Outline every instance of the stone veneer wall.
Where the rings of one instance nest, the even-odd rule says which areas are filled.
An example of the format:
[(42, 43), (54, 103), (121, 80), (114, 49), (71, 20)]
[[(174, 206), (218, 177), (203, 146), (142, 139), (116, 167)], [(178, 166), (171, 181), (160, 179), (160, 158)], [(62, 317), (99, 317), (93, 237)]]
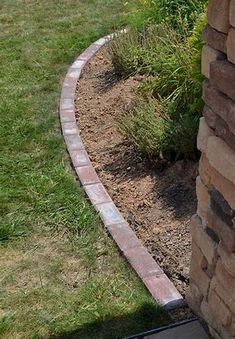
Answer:
[(205, 105), (200, 123), (198, 138), (198, 147), (201, 152), (199, 171), (200, 175), (197, 179), (197, 189), (198, 205), (197, 214), (193, 216), (191, 224), (192, 244), (192, 253), (190, 277), (190, 289), (188, 301), (192, 309), (207, 322), (213, 337), (218, 338), (235, 338), (235, 0), (210, 0), (208, 8), (208, 24), (203, 33), (205, 43), (202, 53), (202, 72), (205, 77), (203, 88), (203, 97)]

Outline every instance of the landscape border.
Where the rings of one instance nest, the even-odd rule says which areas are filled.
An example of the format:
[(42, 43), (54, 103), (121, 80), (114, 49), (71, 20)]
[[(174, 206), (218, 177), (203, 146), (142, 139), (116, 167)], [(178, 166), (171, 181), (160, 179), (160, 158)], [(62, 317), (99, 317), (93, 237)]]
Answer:
[[(99, 178), (89, 158), (81, 138), (75, 115), (75, 96), (77, 87), (77, 83), (81, 76), (82, 70), (89, 61), (100, 49), (104, 45), (113, 38), (114, 34), (111, 34), (99, 39), (88, 47), (74, 62), (69, 68), (63, 82), (60, 99), (59, 114), (63, 137), (74, 169), (91, 203), (99, 214), (102, 220), (104, 225), (124, 256), (131, 266), (141, 279), (150, 293), (157, 303), (161, 305), (166, 309), (171, 309), (178, 308), (186, 304), (182, 296), (158, 264), (143, 245), (126, 221), (112, 200)], [(126, 33), (124, 29), (121, 33)]]

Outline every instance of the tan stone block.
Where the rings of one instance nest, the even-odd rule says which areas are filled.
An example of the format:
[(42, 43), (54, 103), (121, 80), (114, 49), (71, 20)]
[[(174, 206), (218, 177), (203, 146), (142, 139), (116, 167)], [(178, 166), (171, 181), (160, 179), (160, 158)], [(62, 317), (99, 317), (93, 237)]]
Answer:
[(211, 187), (210, 187), (208, 191), (210, 196), (210, 204), (211, 208), (218, 217), (219, 218), (227, 225), (231, 227), (235, 226), (234, 225), (233, 221), (235, 217), (235, 212), (228, 203), (222, 194), (213, 186)]
[(234, 135), (235, 133), (235, 102), (233, 101), (225, 95), (212, 86), (208, 80), (205, 80), (203, 86), (203, 98), (207, 106), (209, 106), (213, 112), (222, 118), (228, 124), (229, 128)]
[(207, 78), (209, 79), (210, 77), (210, 63), (217, 60), (222, 60), (226, 58), (226, 55), (223, 53), (207, 45), (204, 45), (202, 50), (201, 65), (202, 74)]
[(216, 293), (213, 289), (210, 289), (209, 295), (208, 298), (208, 303), (210, 306), (210, 308), (214, 317), (217, 322), (217, 324), (224, 326), (226, 328), (230, 327), (230, 326), (232, 323), (232, 318), (230, 310), (228, 308), (223, 301)]
[(229, 19), (231, 26), (235, 27), (235, 0), (231, 0), (230, 4)]
[(208, 159), (211, 166), (213, 167), (222, 175), (228, 180), (235, 184), (235, 152), (220, 138), (214, 136), (210, 136), (208, 139), (207, 147), (206, 151), (206, 155)]
[(233, 100), (235, 100), (235, 65), (226, 60), (216, 60), (218, 61), (211, 62), (210, 65), (210, 77), (211, 85), (216, 88), (223, 93)]
[(227, 34), (220, 32), (219, 32), (211, 27), (212, 26), (208, 25), (204, 28), (203, 33), (203, 39), (205, 43), (213, 48), (222, 52), (226, 54), (226, 46)]
[(235, 313), (235, 303), (233, 299), (231, 297), (227, 292), (226, 290), (214, 276), (213, 278), (210, 285), (210, 289), (214, 290), (217, 294), (224, 302), (231, 311), (234, 315)]
[(221, 328), (216, 330), (213, 328), (209, 326), (210, 335), (211, 334), (213, 339), (233, 339), (235, 338), (234, 335), (229, 334), (222, 326)]
[(229, 333), (221, 324), (221, 322), (217, 322), (213, 315), (211, 308), (208, 302), (204, 299), (201, 304), (201, 309), (203, 316), (203, 317), (209, 326), (209, 329), (213, 339), (234, 339), (234, 336), (230, 334)]
[(229, 21), (229, 10), (230, 0), (209, 0), (208, 11), (208, 21), (210, 25), (211, 26), (217, 30), (222, 32), (227, 33), (230, 26)]
[(190, 273), (190, 284), (194, 283), (198, 288), (200, 292), (203, 296), (207, 296), (210, 282), (210, 279), (206, 273), (200, 266), (197, 261), (197, 258), (192, 256), (191, 260)]
[[(215, 329), (209, 326), (209, 331), (213, 339), (221, 339), (221, 335), (216, 331), (215, 330)], [(227, 339), (229, 339), (228, 337)]]
[(190, 283), (190, 287), (186, 294), (186, 300), (189, 306), (195, 313), (200, 314), (200, 308), (201, 302), (203, 298), (203, 296), (196, 284), (191, 280)]
[(232, 319), (230, 327), (229, 326), (227, 334), (229, 331), (230, 338), (235, 338), (235, 316), (233, 313), (232, 315)]
[(203, 109), (203, 115), (205, 119), (207, 124), (210, 128), (215, 129), (216, 126), (217, 114), (213, 112), (213, 111), (209, 106), (205, 105)]
[(204, 298), (202, 301), (201, 306), (201, 312), (203, 317), (209, 326), (210, 326), (214, 329), (218, 330), (218, 328), (214, 318), (213, 317), (211, 309), (209, 304), (206, 299), (208, 298)]
[(235, 64), (235, 30), (234, 28), (230, 28), (228, 35), (227, 42), (227, 54), (228, 60), (234, 64)]
[(226, 290), (227, 293), (229, 294), (233, 301), (235, 301), (235, 278), (229, 274), (223, 265), (221, 259), (219, 259), (216, 266), (215, 277)]
[[(229, 252), (227, 248), (221, 244), (220, 244), (218, 248), (218, 253), (221, 258), (223, 265), (226, 269), (230, 275), (232, 275), (235, 279), (235, 253)], [(234, 231), (235, 233), (235, 230)]]
[(221, 137), (235, 152), (235, 136), (231, 131), (228, 125), (222, 118), (218, 116), (216, 120), (215, 133), (216, 136)]
[(222, 175), (211, 166), (205, 154), (202, 154), (199, 164), (199, 172), (201, 179), (205, 186), (210, 187), (208, 186), (212, 185), (220, 192), (231, 207), (231, 208), (235, 210), (235, 185), (234, 185)]
[(209, 208), (207, 214), (207, 227), (212, 229), (217, 235), (218, 237), (226, 248), (231, 252), (235, 252), (235, 229), (234, 229), (230, 227), (226, 224), (213, 212), (211, 208)]
[(208, 187), (211, 185), (211, 177), (213, 170), (212, 166), (210, 164), (208, 159), (207, 158), (205, 153), (202, 153), (199, 163), (199, 173), (202, 181), (205, 186)]
[(206, 258), (203, 254), (199, 247), (198, 247), (194, 241), (192, 241), (192, 256), (194, 261), (196, 260), (200, 268), (205, 271), (206, 270), (208, 266), (208, 262)]
[(204, 185), (199, 175), (196, 180), (196, 190), (198, 202), (197, 210), (197, 214), (199, 215), (202, 220), (203, 226), (205, 225), (207, 216), (207, 211), (209, 207), (210, 203), (210, 197), (208, 192), (208, 188)]
[(207, 124), (204, 117), (200, 118), (199, 130), (197, 140), (197, 147), (202, 153), (206, 153), (208, 140), (209, 138), (210, 137), (215, 135), (213, 131)]
[(235, 134), (231, 131), (230, 127), (224, 119), (214, 113), (213, 112), (210, 108), (206, 109), (204, 107), (203, 115), (205, 118), (206, 122), (210, 128), (213, 128), (215, 135), (223, 139), (228, 145), (230, 147), (235, 151)]
[(209, 265), (213, 265), (215, 261), (217, 258), (217, 245), (212, 239), (204, 230), (201, 223), (200, 218), (196, 215), (194, 215), (191, 220), (191, 232), (192, 238), (193, 240), (200, 249), (203, 254), (208, 262)]
[(234, 211), (235, 209), (235, 185), (232, 184), (231, 181), (228, 180), (221, 175), (218, 171), (214, 170), (213, 169), (211, 176), (211, 180), (212, 184), (216, 187), (217, 190), (221, 192), (225, 199), (231, 207)]

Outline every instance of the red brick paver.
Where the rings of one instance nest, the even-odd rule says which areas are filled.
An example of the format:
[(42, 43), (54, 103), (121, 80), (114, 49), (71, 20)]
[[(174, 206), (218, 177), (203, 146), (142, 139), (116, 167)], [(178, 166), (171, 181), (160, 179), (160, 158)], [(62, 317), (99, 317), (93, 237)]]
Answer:
[(59, 115), (63, 134), (66, 145), (70, 155), (72, 164), (84, 189), (93, 205), (98, 212), (105, 226), (117, 245), (132, 267), (140, 277), (151, 294), (156, 301), (166, 308), (173, 308), (181, 306), (183, 302), (182, 297), (157, 263), (148, 252), (124, 218), (105, 189), (91, 163), (80, 136), (75, 117), (75, 105), (74, 101), (77, 82), (85, 65), (105, 43), (114, 37), (112, 34), (98, 40), (94, 43), (76, 59), (69, 69), (62, 86)]

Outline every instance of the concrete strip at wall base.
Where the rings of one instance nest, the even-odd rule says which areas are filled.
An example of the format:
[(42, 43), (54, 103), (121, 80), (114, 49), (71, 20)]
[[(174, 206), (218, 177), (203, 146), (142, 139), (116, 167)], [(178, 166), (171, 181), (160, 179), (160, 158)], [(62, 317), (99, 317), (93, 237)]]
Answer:
[[(80, 77), (82, 70), (86, 64), (99, 50), (103, 46), (116, 35), (111, 34), (96, 41), (81, 54), (70, 67), (66, 75), (62, 86), (59, 113), (62, 131), (67, 149), (70, 155), (73, 167), (91, 203), (99, 214), (105, 227), (116, 243), (119, 249), (134, 270), (143, 282), (155, 301), (166, 309), (171, 309), (178, 308), (186, 304), (184, 299), (157, 263), (152, 257), (123, 217), (101, 182), (89, 158), (76, 125), (75, 108), (75, 97), (76, 85)], [(125, 33), (126, 29), (120, 32)]]

